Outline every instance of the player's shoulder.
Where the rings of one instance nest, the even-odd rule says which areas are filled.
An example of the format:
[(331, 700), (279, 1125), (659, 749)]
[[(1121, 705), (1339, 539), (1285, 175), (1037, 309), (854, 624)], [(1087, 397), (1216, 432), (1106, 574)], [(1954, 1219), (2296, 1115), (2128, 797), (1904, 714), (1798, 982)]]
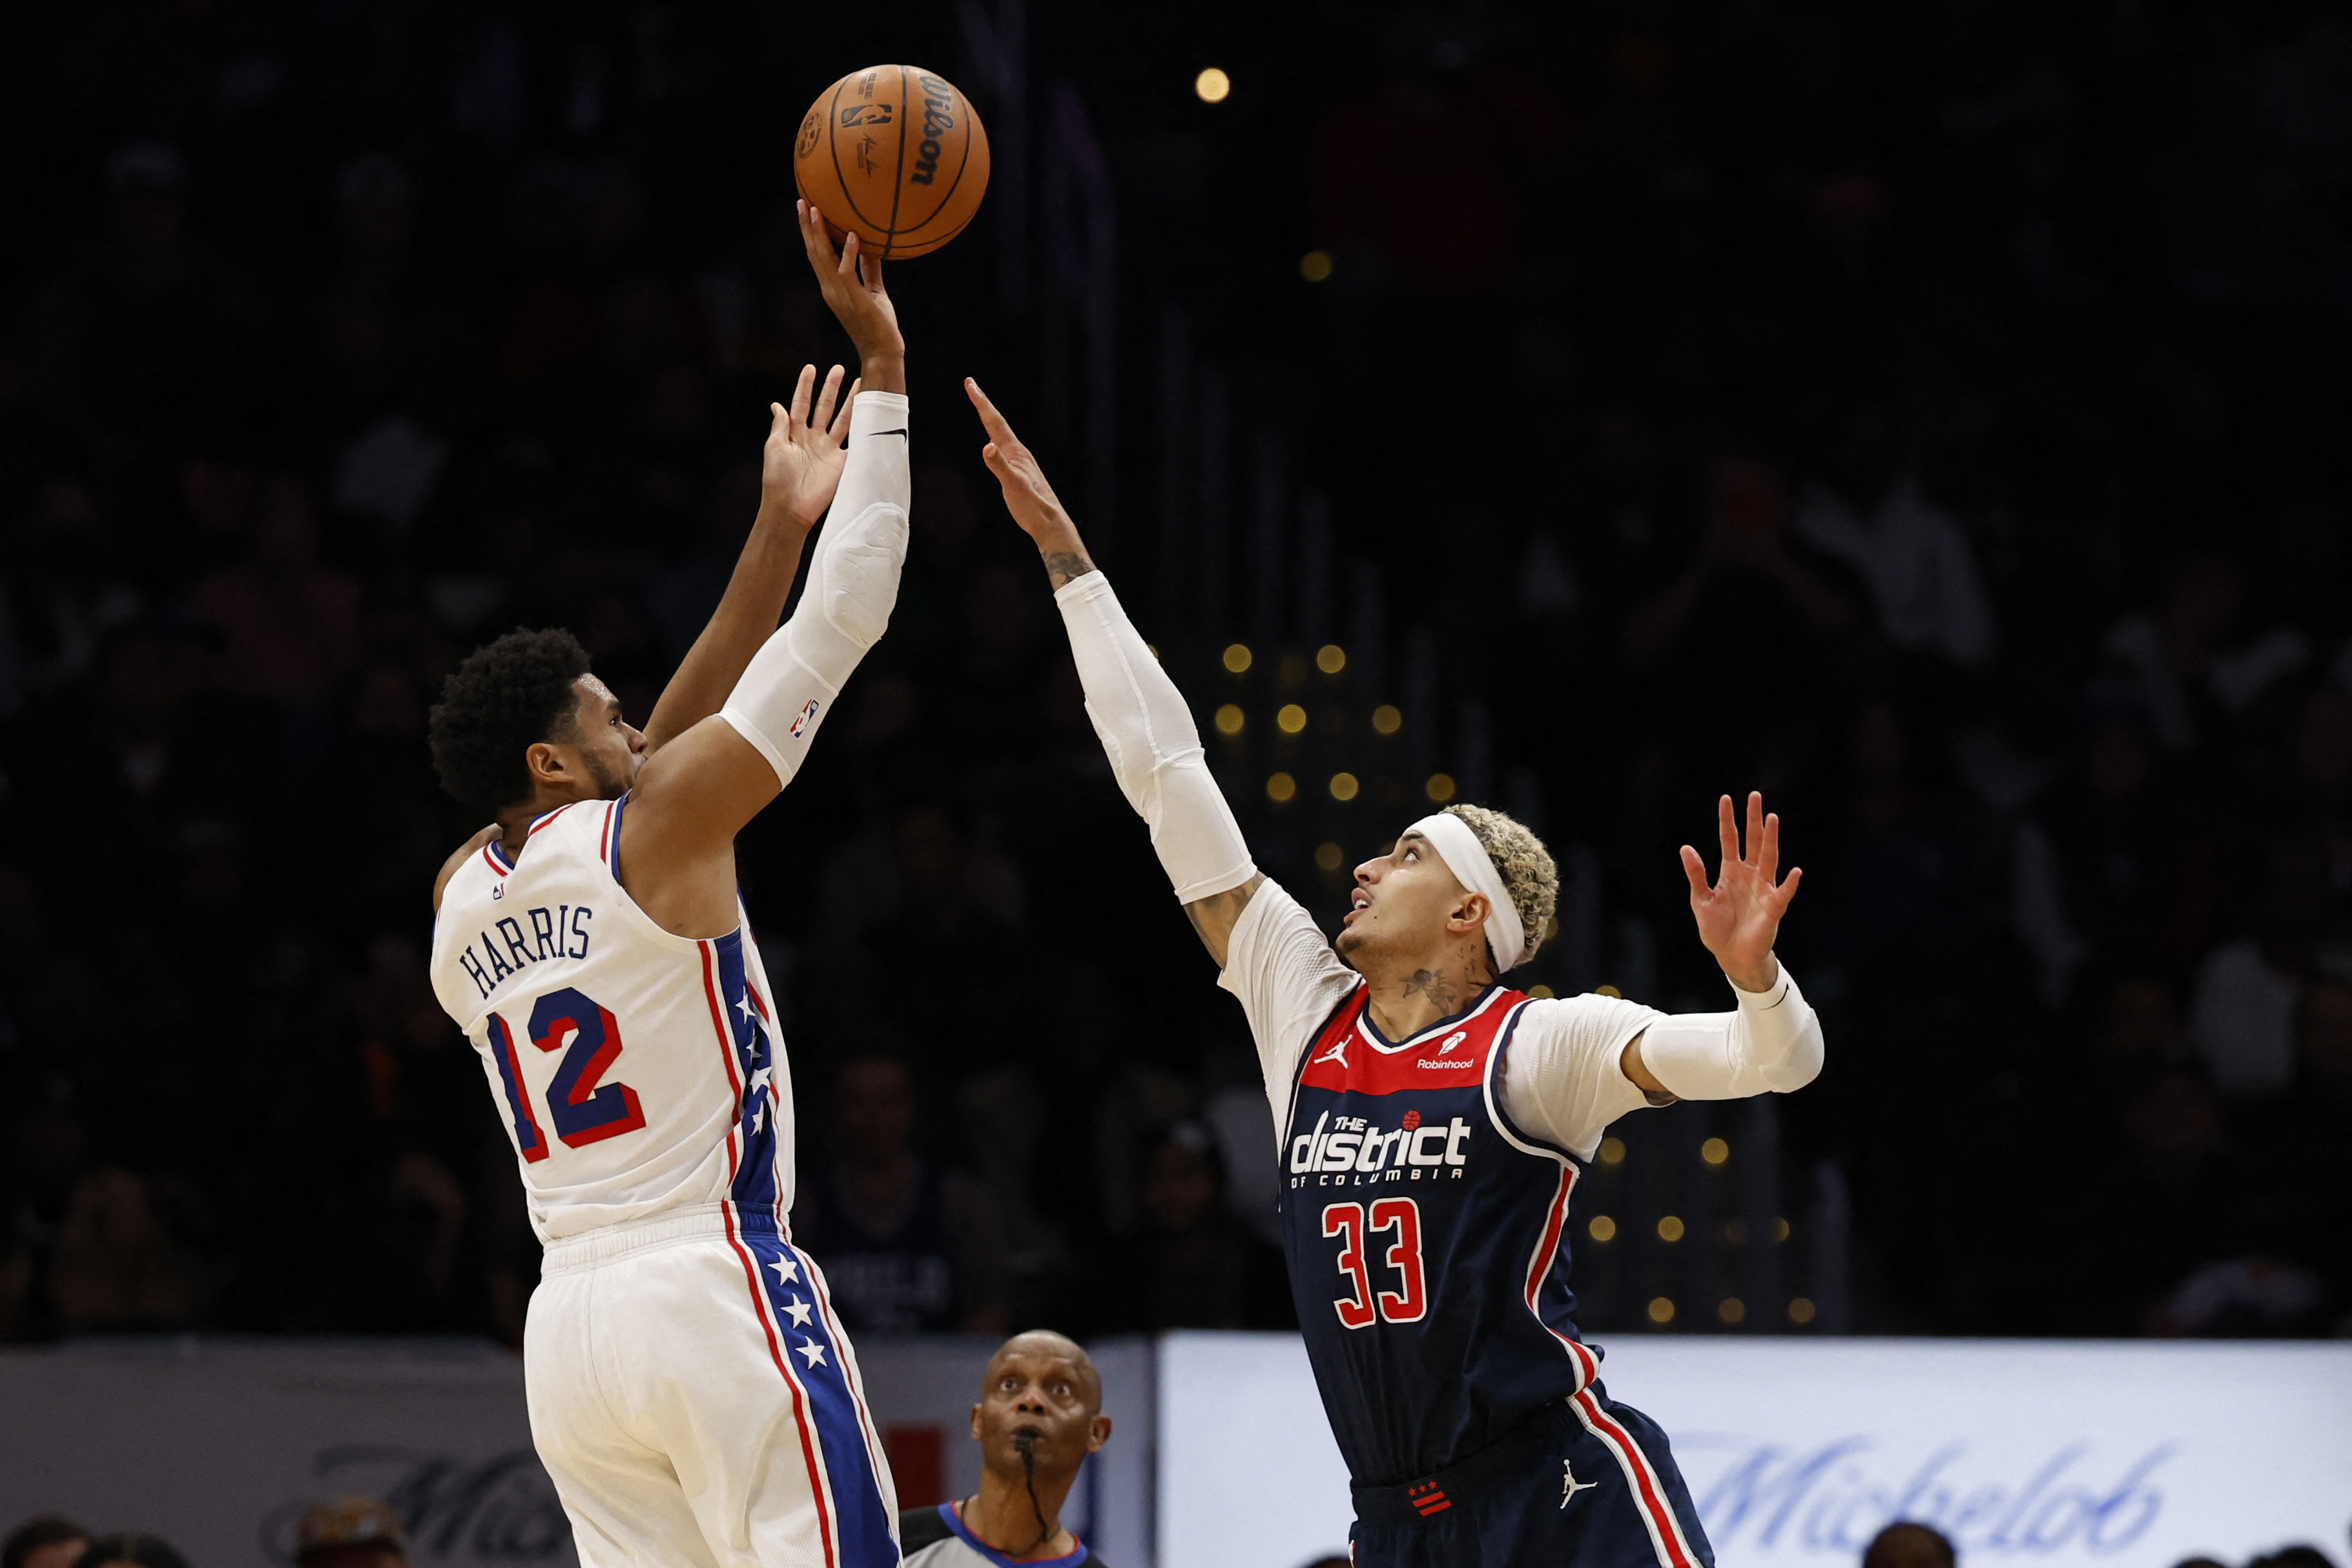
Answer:
[(1516, 1027), (1520, 1034), (1538, 1033), (1570, 1037), (1591, 1035), (1612, 1036), (1646, 1027), (1649, 1021), (1662, 1016), (1655, 1008), (1615, 995), (1600, 993), (1584, 993), (1565, 996), (1530, 997), (1517, 1006)]

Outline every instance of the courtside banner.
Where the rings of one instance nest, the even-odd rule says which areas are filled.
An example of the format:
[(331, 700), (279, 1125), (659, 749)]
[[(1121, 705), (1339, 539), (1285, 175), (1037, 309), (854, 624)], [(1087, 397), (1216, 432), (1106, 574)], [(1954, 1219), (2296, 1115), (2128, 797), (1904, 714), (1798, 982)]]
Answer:
[(520, 1358), (489, 1344), (415, 1341), (280, 1342), (193, 1339), (93, 1342), (0, 1353), (0, 1531), (37, 1513), (60, 1512), (96, 1531), (150, 1531), (173, 1542), (194, 1568), (279, 1568), (291, 1562), (296, 1521), (309, 1503), (355, 1492), (388, 1500), (405, 1521), (417, 1568), (569, 1568), (576, 1562), (568, 1521), (530, 1444)]
[[(310, 1503), (355, 1492), (389, 1501), (409, 1528), (415, 1568), (573, 1568), (571, 1527), (530, 1444), (520, 1359), (495, 1346), (472, 1342), (187, 1338), (84, 1342), (0, 1352), (0, 1532), (37, 1513), (62, 1513), (92, 1529), (153, 1531), (173, 1543), (195, 1568), (288, 1568), (299, 1514)], [(979, 1462), (969, 1423), (995, 1339), (870, 1340), (857, 1348), (871, 1411), (908, 1504), (967, 1496), (978, 1484)], [(1108, 1447), (1083, 1468), (1064, 1520), (1120, 1568), (1150, 1566), (1154, 1346), (1140, 1337), (1093, 1346), (1115, 1432)]]
[[(2082, 1568), (2108, 1563), (2156, 1568), (2200, 1553), (2232, 1563), (2281, 1544), (2305, 1541), (2344, 1562), (2352, 1519), (2352, 1344), (1630, 1338), (1607, 1341), (1601, 1377), (1611, 1395), (1645, 1411), (1665, 1426), (1722, 1568), (1851, 1568), (1872, 1534), (1895, 1518), (1928, 1521), (1956, 1539), (1964, 1563)], [(1344, 1553), (1349, 1514), (1347, 1483), (1300, 1342), (1287, 1335), (1191, 1333), (1168, 1336), (1160, 1344), (1159, 1568), (1296, 1568), (1325, 1552)]]

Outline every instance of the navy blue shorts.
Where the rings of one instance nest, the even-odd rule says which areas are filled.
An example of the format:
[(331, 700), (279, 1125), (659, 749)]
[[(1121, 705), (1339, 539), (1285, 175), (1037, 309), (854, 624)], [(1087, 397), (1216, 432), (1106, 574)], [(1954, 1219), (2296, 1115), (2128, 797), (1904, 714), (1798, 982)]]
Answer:
[(1353, 1488), (1356, 1517), (1350, 1554), (1357, 1568), (1714, 1568), (1712, 1553), (1663, 1430), (1637, 1410), (1608, 1400), (1597, 1384), (1569, 1401), (1548, 1406), (1504, 1438), (1457, 1465), (1406, 1486)]

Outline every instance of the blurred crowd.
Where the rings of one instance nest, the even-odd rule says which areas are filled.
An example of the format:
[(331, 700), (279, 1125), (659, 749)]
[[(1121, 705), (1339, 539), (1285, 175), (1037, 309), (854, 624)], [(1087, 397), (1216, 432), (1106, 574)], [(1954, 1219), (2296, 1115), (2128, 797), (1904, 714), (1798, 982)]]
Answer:
[[(1431, 635), (1439, 708), (1490, 713), (1495, 773), (1535, 781), (1520, 810), (1599, 869), (1593, 983), (1668, 1007), (1723, 1005), (1687, 926), (1675, 853), (1724, 790), (1764, 789), (1808, 878), (1783, 949), (1826, 1019), (1831, 1070), (1786, 1107), (1789, 1161), (1841, 1169), (1853, 1195), (1854, 1327), (1905, 1331), (2324, 1335), (2352, 1327), (2352, 622), (2342, 433), (2352, 359), (2352, 28), (2296, 5), (1870, 7), (1781, 0), (1509, 5), (1311, 6), (1241, 29), (1238, 7), (1029, 8), (1034, 74), (1068, 73), (1106, 129), (1129, 310), (1181, 303), (1233, 367), (1237, 407), (1286, 440), (1395, 626)], [(492, 10), (125, 1), (0, 18), (9, 246), (0, 268), (0, 1338), (131, 1330), (518, 1333), (537, 1265), (504, 1129), (424, 974), (434, 868), (476, 826), (434, 787), (424, 714), (455, 658), (510, 625), (569, 625), (636, 715), (702, 624), (752, 515), (766, 403), (846, 351), (802, 270), (783, 153), (800, 106), (875, 42), (763, 4)], [(744, 837), (743, 888), (782, 997), (802, 1116), (799, 1227), (862, 1332), (1279, 1326), (1291, 1312), (1258, 1179), (1268, 1135), (1254, 1055), (1099, 757), (1039, 571), (985, 487), (952, 378), (1035, 397), (1035, 331), (998, 305), (1003, 258), (982, 232), (893, 276), (915, 361), (917, 537), (898, 615), (791, 794)], [(1150, 563), (1151, 367), (1134, 355), (1116, 573)], [(969, 16), (914, 5), (888, 46), (981, 81)], [(1266, 868), (1336, 908), (1338, 876), (1274, 847)], [(1193, 101), (1187, 63), (1229, 59), (1234, 99)]]

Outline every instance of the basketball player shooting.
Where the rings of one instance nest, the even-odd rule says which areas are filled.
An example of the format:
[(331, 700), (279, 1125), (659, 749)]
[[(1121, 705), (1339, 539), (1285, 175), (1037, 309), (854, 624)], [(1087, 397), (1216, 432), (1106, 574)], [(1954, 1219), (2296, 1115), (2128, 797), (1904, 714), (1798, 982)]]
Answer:
[(1188, 705), (1131, 625), (1036, 462), (975, 384), (965, 384), (990, 437), (982, 455), (1016, 522), (1039, 548), (1067, 630), (1089, 712), (1124, 795), (1146, 822), (1180, 901), (1248, 1016), (1281, 1142), (1284, 1239), (1295, 1299), (1327, 1413), (1354, 1482), (1353, 1561), (1362, 1568), (1571, 1563), (1578, 1568), (1712, 1568), (1712, 1554), (1663, 1432), (1641, 1413), (1609, 1398), (1573, 1323), (1566, 1227), (1570, 1194), (1612, 1120), (1642, 1106), (1790, 1091), (1812, 1080), (1824, 1057), (1819, 1024), (1773, 949), (1800, 875), (1778, 878), (1779, 822), (1749, 795), (1744, 843), (1729, 796), (1719, 803), (1720, 870), (1711, 883), (1696, 850), (1681, 850), (1699, 935), (1734, 989), (1735, 1011), (1679, 1016), (1601, 995), (1533, 1001), (1499, 980), (1534, 952), (1553, 912), (1558, 883), (1552, 858), (1531, 831), (1500, 812), (1464, 804), (1420, 819), (1360, 867), (1335, 942), (1284, 889), (1259, 872), (1206, 763)]
[[(452, 858), (436, 882), (432, 975), (439, 1000), (473, 1044), (514, 1141), (533, 1225), (547, 1246), (524, 1336), (527, 1399), (535, 1444), (567, 1510), (583, 1568), (667, 1563), (715, 1568), (885, 1568), (898, 1563), (894, 1491), (865, 1405), (856, 1363), (815, 1263), (791, 1243), (793, 1108), (768, 982), (736, 890), (734, 836), (789, 784), (850, 673), (888, 624), (907, 542), (909, 462), (903, 342), (878, 265), (850, 237), (835, 255), (822, 218), (803, 205), (803, 238), (826, 301), (857, 346), (862, 374), (836, 415), (842, 372), (803, 371), (789, 408), (772, 406), (758, 515), (718, 608), (638, 731), (567, 631), (514, 631), (474, 653), (454, 672), (432, 717), (432, 751), (445, 787), (497, 819)], [(798, 608), (778, 627), (808, 534), (824, 518)]]

